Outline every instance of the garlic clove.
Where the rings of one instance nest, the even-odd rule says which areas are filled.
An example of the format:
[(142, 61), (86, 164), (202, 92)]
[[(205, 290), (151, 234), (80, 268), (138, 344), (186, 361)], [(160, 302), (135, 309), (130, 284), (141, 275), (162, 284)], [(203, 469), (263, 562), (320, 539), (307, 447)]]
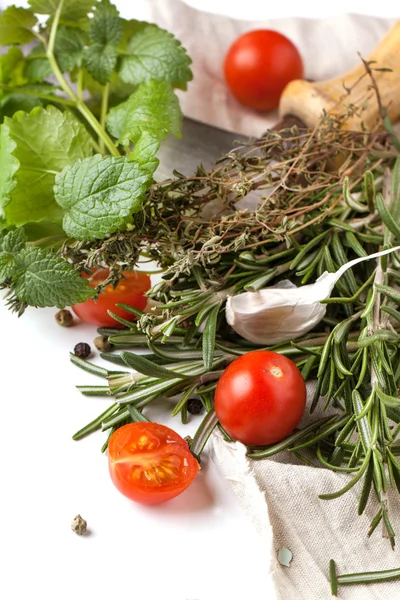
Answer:
[(247, 292), (233, 296), (228, 296), (226, 304), (226, 320), (236, 333), (249, 341), (262, 345), (272, 345), (297, 338), (312, 330), (323, 318), (326, 312), (326, 304), (320, 304), (322, 300), (329, 298), (334, 286), (343, 273), (356, 264), (365, 260), (376, 258), (400, 249), (397, 247), (352, 260), (347, 263), (334, 273), (325, 272), (313, 284), (297, 287), (285, 280), (274, 286), (253, 292)]
[(310, 288), (314, 286), (303, 286), (303, 288), (292, 288), (286, 289), (268, 288), (254, 292), (250, 292), (228, 297), (226, 305), (226, 318), (229, 325), (240, 335), (247, 340), (263, 345), (271, 345), (296, 338), (311, 330), (324, 317), (326, 310), (326, 305), (322, 304), (310, 293), (304, 294), (304, 288)]

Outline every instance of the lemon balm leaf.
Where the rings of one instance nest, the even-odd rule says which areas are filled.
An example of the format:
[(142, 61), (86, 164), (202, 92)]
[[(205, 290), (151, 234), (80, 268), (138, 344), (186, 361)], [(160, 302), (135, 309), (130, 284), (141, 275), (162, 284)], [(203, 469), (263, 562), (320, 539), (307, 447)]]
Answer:
[(67, 167), (56, 178), (55, 193), (56, 201), (64, 210), (63, 227), (68, 236), (72, 236), (79, 240), (91, 240), (104, 238), (107, 234), (112, 233), (124, 227), (131, 214), (141, 209), (143, 196), (150, 182), (149, 173), (134, 162), (129, 162), (128, 157), (96, 156), (77, 161), (71, 166)]
[(183, 46), (173, 35), (153, 24), (144, 25), (138, 21), (138, 28), (128, 41), (124, 55), (122, 59), (119, 74), (124, 82), (138, 85), (149, 80), (168, 81), (175, 88), (186, 89), (188, 81), (192, 80), (192, 73), (190, 68), (191, 60)]
[[(3, 198), (8, 198), (4, 208), (6, 220), (9, 225), (22, 225), (26, 223), (45, 219), (62, 221), (62, 210), (55, 201), (53, 189), (56, 174), (75, 161), (91, 154), (92, 148), (90, 136), (84, 126), (68, 111), (62, 112), (51, 105), (46, 108), (34, 108), (30, 114), (17, 112), (12, 119), (6, 118), (2, 127), (13, 145), (7, 168), (8, 180), (4, 172), (0, 177), (0, 182), (5, 180), (3, 187)], [(16, 162), (9, 161), (18, 161), (20, 167), (15, 171)], [(7, 193), (7, 186), (12, 188)]]
[(143, 132), (147, 132), (150, 136), (157, 140), (162, 140), (170, 132), (179, 138), (182, 116), (178, 99), (169, 83), (152, 80), (140, 85), (138, 89), (124, 102), (110, 110), (107, 121), (108, 128), (112, 135), (117, 138), (120, 144), (128, 145), (130, 141), (138, 141)]

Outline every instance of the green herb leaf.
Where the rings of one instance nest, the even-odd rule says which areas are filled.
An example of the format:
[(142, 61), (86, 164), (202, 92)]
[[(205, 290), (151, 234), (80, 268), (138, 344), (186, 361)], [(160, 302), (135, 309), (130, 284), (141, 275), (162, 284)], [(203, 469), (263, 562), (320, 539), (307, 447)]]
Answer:
[(14, 73), (22, 62), (24, 58), (23, 54), (19, 48), (14, 46), (10, 48), (6, 54), (0, 56), (0, 83), (4, 84), (9, 83), (12, 81)]
[(97, 81), (103, 85), (109, 81), (114, 71), (117, 61), (117, 51), (115, 47), (111, 45), (104, 46), (100, 44), (93, 44), (85, 50), (84, 59), (86, 68), (91, 76)]
[(97, 155), (81, 161), (76, 161), (72, 166), (66, 167), (62, 173), (56, 177), (55, 193), (57, 202), (65, 211), (63, 226), (65, 232), (79, 240), (87, 240), (102, 239), (108, 234), (122, 228), (132, 213), (140, 210), (142, 197), (149, 183), (149, 175), (135, 163), (131, 162), (125, 157), (103, 157)]
[(80, 29), (76, 27), (68, 27), (62, 24), (57, 31), (54, 50), (57, 61), (62, 71), (67, 72), (73, 71), (77, 67), (81, 67), (83, 60), (83, 53), (86, 40), (86, 34)]
[(25, 246), (26, 238), (24, 230), (21, 228), (9, 232), (4, 235), (0, 235), (0, 283), (3, 283), (6, 279), (11, 279), (17, 268), (16, 257), (20, 251)]
[(24, 8), (13, 6), (9, 6), (0, 16), (0, 45), (5, 46), (15, 44), (25, 44), (34, 40), (35, 36), (32, 29), (37, 22), (37, 20), (33, 13), (29, 10)]
[(105, 46), (109, 44), (116, 46), (121, 42), (123, 31), (122, 22), (117, 9), (109, 0), (102, 0), (96, 7), (96, 9), (90, 23), (90, 37), (93, 43), (96, 43)]
[(109, 81), (116, 67), (118, 54), (116, 49), (122, 38), (122, 20), (120, 19), (118, 9), (107, 0), (103, 0), (97, 6), (95, 13), (90, 25), (90, 36), (92, 43), (85, 51), (85, 65), (89, 73), (95, 80), (104, 85)]
[[(77, 21), (84, 18), (93, 8), (96, 3), (96, 0), (64, 0), (61, 15), (64, 20)], [(29, 4), (33, 12), (37, 14), (54, 15), (60, 3), (60, 0), (29, 0)]]
[(12, 153), (16, 147), (16, 143), (10, 138), (9, 129), (4, 123), (0, 128), (0, 163), (1, 167), (0, 172), (0, 217), (5, 217), (4, 207), (11, 201), (11, 193), (17, 183), (14, 176), (20, 165), (18, 160)]
[(143, 132), (135, 145), (133, 152), (130, 154), (129, 159), (138, 163), (142, 169), (152, 175), (156, 170), (159, 164), (159, 160), (155, 157), (160, 147), (159, 141), (147, 132)]
[(33, 306), (39, 307), (54, 306), (61, 308), (67, 305), (83, 302), (95, 294), (95, 290), (90, 287), (85, 279), (67, 262), (53, 253), (37, 247), (27, 247), (21, 251), (17, 259), (18, 270), (13, 279), (13, 289), (19, 300)]
[(40, 82), (50, 76), (52, 72), (51, 66), (49, 60), (45, 56), (45, 50), (43, 44), (37, 44), (28, 55), (25, 65), (24, 75), (28, 80), (30, 82)]
[(0, 250), (11, 254), (15, 257), (25, 246), (27, 239), (25, 232), (23, 228), (18, 228), (13, 230), (12, 230), (3, 235), (0, 235)]
[[(4, 206), (6, 198), (12, 197), (5, 208), (6, 219), (9, 224), (21, 225), (31, 221), (50, 220), (61, 220), (62, 212), (54, 199), (53, 187), (56, 175), (67, 165), (90, 154), (92, 148), (90, 136), (83, 125), (68, 111), (62, 112), (51, 105), (46, 108), (36, 108), (29, 114), (19, 112), (11, 119), (7, 118), (2, 126), (14, 145), (12, 152), (14, 161), (9, 157), (7, 163), (7, 172), (3, 167), (1, 179), (6, 182), (0, 202)], [(16, 159), (20, 164), (16, 173)], [(9, 143), (6, 136), (5, 144)]]
[(107, 121), (108, 128), (112, 135), (117, 138), (120, 144), (128, 145), (130, 141), (137, 141), (143, 132), (147, 132), (151, 136), (158, 140), (164, 139), (169, 132), (180, 138), (180, 127), (182, 116), (178, 99), (168, 82), (149, 81), (148, 83), (143, 84), (124, 102), (110, 110)]
[(150, 80), (167, 81), (174, 87), (186, 89), (188, 81), (192, 80), (192, 74), (189, 67), (191, 61), (182, 45), (168, 32), (154, 25), (139, 27), (127, 44), (126, 53), (121, 63), (120, 76), (123, 81), (136, 85)]
[(0, 252), (0, 284), (7, 280), (11, 278), (16, 268), (16, 262), (12, 255), (8, 253), (4, 252)]

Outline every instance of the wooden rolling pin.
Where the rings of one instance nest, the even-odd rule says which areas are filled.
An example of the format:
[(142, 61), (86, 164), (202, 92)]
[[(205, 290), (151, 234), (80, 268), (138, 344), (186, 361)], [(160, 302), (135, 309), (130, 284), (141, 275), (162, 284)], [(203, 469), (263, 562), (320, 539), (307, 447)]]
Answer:
[[(346, 112), (346, 106), (352, 104), (360, 108), (366, 101), (366, 108), (357, 115), (349, 117), (346, 127), (350, 129), (359, 130), (363, 122), (368, 129), (373, 128), (379, 117), (379, 108), (376, 93), (371, 87), (371, 80), (360, 58), (360, 64), (348, 73), (337, 78), (322, 82), (308, 82), (304, 80), (294, 80), (285, 87), (280, 100), (279, 111), (281, 119), (291, 116), (298, 117), (308, 128), (313, 129), (318, 125), (323, 111), (338, 115)], [(386, 35), (366, 61), (374, 61), (370, 68), (388, 68), (392, 71), (372, 71), (378, 87), (382, 104), (392, 122), (398, 121), (400, 117), (400, 21), (398, 21)], [(346, 89), (352, 90), (346, 94)]]

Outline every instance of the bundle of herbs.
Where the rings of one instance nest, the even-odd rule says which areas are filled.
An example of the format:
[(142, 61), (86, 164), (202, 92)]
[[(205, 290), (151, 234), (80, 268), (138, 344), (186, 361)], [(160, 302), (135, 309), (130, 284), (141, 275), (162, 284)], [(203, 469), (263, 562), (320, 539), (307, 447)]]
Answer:
[[(133, 229), (94, 243), (75, 243), (64, 247), (63, 253), (81, 269), (90, 269), (99, 264), (110, 267), (133, 268), (142, 253), (157, 261), (165, 271), (161, 281), (148, 293), (157, 310), (144, 313), (124, 305), (138, 318), (134, 324), (114, 316), (124, 328), (99, 330), (120, 353), (106, 352), (101, 356), (115, 365), (114, 369), (100, 368), (73, 356), (72, 360), (81, 367), (106, 378), (106, 385), (80, 387), (83, 394), (114, 396), (115, 402), (98, 418), (73, 436), (77, 439), (97, 430), (112, 432), (126, 422), (146, 419), (143, 409), (151, 402), (176, 398), (173, 415), (181, 415), (182, 423), (188, 420), (188, 404), (194, 397), (202, 402), (206, 414), (190, 445), (193, 453), (199, 457), (212, 430), (219, 425), (213, 407), (213, 392), (224, 369), (237, 357), (257, 348), (267, 348), (291, 358), (299, 367), (305, 380), (317, 381), (310, 407), (311, 414), (321, 402), (328, 415), (316, 418), (283, 441), (267, 447), (248, 447), (248, 456), (256, 461), (287, 450), (311, 464), (351, 475), (346, 485), (335, 493), (320, 496), (326, 500), (337, 498), (362, 479), (358, 513), (362, 514), (371, 495), (377, 497), (379, 509), (371, 524), (370, 535), (382, 521), (385, 535), (394, 546), (394, 532), (390, 522), (387, 493), (390, 487), (400, 489), (400, 405), (398, 389), (400, 379), (398, 266), (400, 260), (396, 247), (400, 241), (400, 165), (397, 140), (388, 122), (388, 132), (380, 125), (375, 131), (362, 133), (345, 130), (342, 119), (323, 117), (320, 128), (311, 132), (294, 127), (280, 132), (269, 131), (262, 139), (232, 150), (209, 174), (200, 167), (195, 175), (187, 178), (177, 172), (174, 180), (152, 184), (141, 212), (134, 216)], [(359, 261), (336, 282), (332, 297), (323, 300), (327, 311), (311, 331), (286, 342), (270, 345), (246, 341), (229, 326), (225, 317), (226, 299), (272, 286), (280, 286), (285, 279), (298, 286), (314, 283), (324, 272), (333, 273), (349, 261), (387, 250), (391, 251), (376, 258)], [(240, 209), (237, 204), (252, 193), (259, 201), (256, 210)], [(211, 218), (206, 216), (207, 204), (214, 206), (217, 199), (221, 210)]]
[[(358, 511), (362, 514), (370, 496), (375, 494), (380, 508), (371, 524), (371, 533), (382, 521), (385, 534), (395, 545), (387, 501), (388, 488), (400, 488), (400, 412), (398, 390), (400, 377), (398, 268), (400, 259), (395, 248), (400, 242), (400, 164), (397, 160), (400, 144), (381, 107), (382, 119), (373, 131), (353, 132), (345, 127), (349, 113), (362, 112), (362, 106), (348, 106), (343, 116), (324, 116), (314, 132), (295, 127), (269, 133), (231, 151), (208, 173), (200, 165), (193, 177), (176, 172), (174, 180), (154, 182), (159, 144), (169, 132), (179, 136), (181, 115), (174, 88), (184, 89), (191, 77), (190, 60), (177, 40), (154, 25), (121, 19), (116, 8), (108, 1), (30, 0), (30, 9), (10, 7), (0, 15), (0, 44), (10, 48), (0, 59), (0, 230), (0, 287), (8, 291), (8, 305), (20, 315), (28, 305), (65, 307), (86, 300), (96, 293), (80, 274), (100, 267), (109, 269), (109, 277), (97, 291), (118, 282), (124, 271), (134, 269), (141, 257), (156, 261), (165, 274), (148, 294), (158, 310), (143, 313), (128, 305), (123, 308), (138, 318), (134, 323), (114, 316), (124, 328), (99, 330), (120, 353), (106, 352), (101, 356), (115, 365), (111, 371), (73, 355), (72, 360), (83, 368), (106, 379), (106, 385), (81, 387), (84, 394), (113, 396), (116, 402), (74, 436), (76, 440), (96, 430), (114, 431), (127, 422), (148, 420), (143, 410), (150, 402), (166, 398), (177, 399), (173, 412), (185, 422), (195, 399), (207, 412), (189, 447), (198, 458), (212, 430), (219, 425), (213, 407), (213, 393), (224, 368), (247, 351), (267, 346), (243, 338), (227, 323), (226, 299), (278, 285), (311, 285), (326, 272), (334, 273), (349, 261), (391, 249), (379, 258), (357, 262), (336, 281), (333, 295), (322, 300), (327, 307), (312, 330), (266, 347), (294, 359), (305, 380), (317, 379), (311, 412), (321, 403), (331, 411), (276, 445), (248, 449), (248, 456), (257, 461), (285, 449), (314, 464), (352, 475), (344, 488), (322, 498), (333, 499), (363, 480)], [(374, 85), (373, 66), (366, 64), (366, 75)], [(251, 199), (259, 204), (252, 211), (241, 204)]]

